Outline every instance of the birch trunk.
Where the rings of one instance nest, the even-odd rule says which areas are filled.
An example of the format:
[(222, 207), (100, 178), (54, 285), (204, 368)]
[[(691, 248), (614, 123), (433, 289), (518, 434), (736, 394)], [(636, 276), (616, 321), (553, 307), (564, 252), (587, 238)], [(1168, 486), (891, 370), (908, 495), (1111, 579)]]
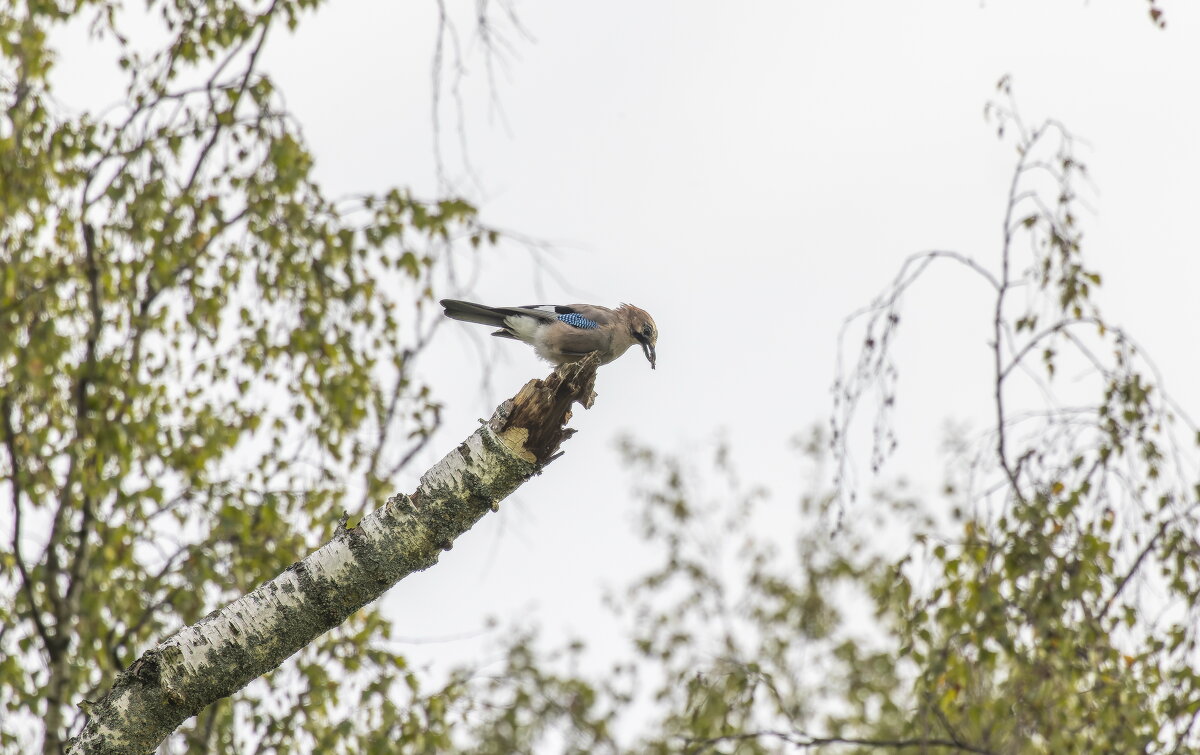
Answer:
[(259, 676), (270, 671), (321, 634), (344, 621), (351, 613), (377, 598), (405, 575), (431, 567), (454, 540), (557, 455), (559, 444), (575, 431), (565, 428), (573, 401), (591, 407), (597, 358), (590, 357), (579, 363), (560, 366), (544, 381), (532, 380), (512, 399), (503, 403), (486, 423), (423, 475), (413, 495), (395, 494), (352, 529), (341, 527), (330, 542), (270, 581), (147, 651), (117, 678), (108, 693), (90, 708), (90, 717), (80, 735), (69, 743), (69, 755), (148, 754), (181, 723), (218, 699), (229, 696)]

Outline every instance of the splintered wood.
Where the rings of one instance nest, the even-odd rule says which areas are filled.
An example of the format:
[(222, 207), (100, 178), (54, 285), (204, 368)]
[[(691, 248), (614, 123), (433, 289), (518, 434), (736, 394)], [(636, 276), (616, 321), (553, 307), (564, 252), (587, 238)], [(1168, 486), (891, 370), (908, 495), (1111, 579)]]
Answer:
[(513, 440), (519, 443), (510, 446), (524, 458), (542, 466), (557, 457), (560, 444), (576, 432), (565, 426), (572, 416), (571, 405), (577, 402), (586, 409), (591, 407), (596, 397), (594, 386), (599, 359), (594, 353), (578, 362), (560, 365), (546, 380), (530, 380), (511, 401), (511, 406), (501, 425), (495, 432), (507, 442)]

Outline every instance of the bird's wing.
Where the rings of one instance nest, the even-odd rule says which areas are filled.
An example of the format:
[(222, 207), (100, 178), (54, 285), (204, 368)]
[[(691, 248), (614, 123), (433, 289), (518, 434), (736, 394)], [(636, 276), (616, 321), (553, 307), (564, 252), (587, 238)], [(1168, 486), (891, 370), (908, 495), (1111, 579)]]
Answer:
[(523, 316), (532, 317), (539, 320), (551, 321), (557, 318), (554, 305), (530, 305), (528, 306), (504, 307), (493, 308), (495, 311), (502, 313), (506, 316)]
[(578, 315), (600, 326), (604, 326), (614, 321), (616, 314), (614, 310), (597, 305), (579, 304), (570, 305), (528, 305), (519, 307), (497, 308), (497, 311), (501, 311), (511, 314), (530, 316), (543, 320), (550, 321), (557, 319), (575, 327), (590, 328), (591, 326), (584, 324), (577, 324), (568, 319), (563, 319), (562, 315)]
[(616, 318), (615, 311), (602, 306), (583, 304), (561, 305), (532, 305), (508, 307), (492, 307), (471, 302), (447, 299), (441, 301), (447, 316), (457, 320), (488, 325), (504, 330), (508, 327), (505, 322), (506, 318), (514, 316), (532, 318), (538, 321), (548, 323), (558, 321), (565, 322), (573, 327), (588, 329), (593, 326), (561, 319), (563, 315), (577, 315), (602, 327), (614, 322)]
[(615, 321), (616, 315), (615, 311), (606, 307), (596, 305), (580, 304), (574, 304), (570, 305), (560, 305), (554, 308), (560, 314), (577, 314), (596, 323), (597, 325), (605, 326)]

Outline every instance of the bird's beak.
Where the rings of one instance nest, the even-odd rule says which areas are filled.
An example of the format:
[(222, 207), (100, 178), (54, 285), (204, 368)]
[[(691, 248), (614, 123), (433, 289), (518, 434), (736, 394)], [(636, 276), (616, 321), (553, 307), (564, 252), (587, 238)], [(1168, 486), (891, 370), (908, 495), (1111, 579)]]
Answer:
[(655, 347), (649, 343), (643, 342), (641, 343), (646, 359), (650, 362), (652, 369), (655, 369), (656, 357)]

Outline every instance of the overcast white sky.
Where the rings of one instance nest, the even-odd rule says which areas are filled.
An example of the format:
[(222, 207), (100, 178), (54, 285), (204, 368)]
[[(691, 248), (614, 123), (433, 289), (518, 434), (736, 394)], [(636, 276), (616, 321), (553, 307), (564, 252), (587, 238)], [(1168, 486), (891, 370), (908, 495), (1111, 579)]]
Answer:
[[(490, 92), (483, 57), (461, 12), (459, 31), (469, 50), (462, 94), (475, 181), (465, 175), (450, 143), (451, 178), (479, 204), (486, 222), (553, 242), (564, 251), (554, 259), (570, 290), (545, 277), (540, 290), (523, 251), (485, 252), (484, 273), (469, 298), (492, 304), (629, 301), (652, 312), (660, 329), (658, 369), (652, 372), (636, 350), (601, 371), (596, 408), (577, 415), (566, 455), (460, 540), (435, 568), (403, 581), (383, 599), (402, 636), (431, 638), (475, 631), (487, 615), (538, 620), (552, 631), (602, 632), (601, 586), (622, 584), (646, 564), (632, 530), (631, 478), (619, 465), (613, 441), (623, 431), (665, 451), (703, 448), (724, 431), (746, 476), (783, 491), (773, 504), (790, 513), (798, 472), (786, 440), (829, 415), (837, 330), (846, 315), (871, 299), (914, 251), (951, 248), (995, 263), (1013, 150), (986, 125), (981, 113), (1001, 75), (1011, 74), (1019, 105), (1030, 120), (1054, 115), (1087, 142), (1081, 153), (1095, 181), (1084, 251), (1105, 277), (1101, 307), (1148, 345), (1185, 406), (1200, 415), (1196, 220), (1200, 212), (1200, 6), (1164, 0), (1169, 29), (1160, 32), (1147, 21), (1145, 0), (959, 0), (824, 2), (655, 2), (623, 0), (587, 4), (525, 0), (514, 6), (527, 37), (502, 26), (510, 47)], [(428, 196), (438, 191), (431, 148), (430, 61), (436, 26), (433, 2), (331, 1), (292, 36), (276, 35), (265, 62), (301, 121), (331, 195), (402, 185)], [(901, 335), (900, 455), (888, 470), (936, 491), (942, 470), (936, 452), (944, 420), (981, 418), (987, 406), (987, 316), (977, 284), (949, 268), (912, 290)], [(498, 343), (494, 363), (477, 365), (475, 350), (456, 323), (443, 328), (423, 364), (446, 407), (445, 425), (424, 462), (432, 462), (474, 430), (477, 418), (548, 368), (516, 343)], [(448, 658), (467, 652), (462, 643), (408, 648), (420, 658)], [(492, 369), (493, 394), (480, 397), (477, 370)], [(410, 491), (424, 463), (395, 484)]]
[[(776, 488), (781, 515), (791, 511), (798, 472), (787, 438), (828, 417), (837, 332), (842, 319), (877, 293), (913, 251), (955, 249), (995, 263), (1013, 149), (986, 126), (981, 113), (1001, 75), (1011, 74), (1020, 106), (1030, 120), (1054, 115), (1086, 141), (1082, 154), (1096, 183), (1085, 251), (1104, 275), (1103, 310), (1143, 339), (1192, 413), (1200, 414), (1200, 369), (1192, 327), (1200, 318), (1195, 227), (1200, 205), (1200, 11), (1193, 3), (1168, 3), (1168, 30), (1152, 28), (1140, 0), (963, 2), (637, 2), (520, 2), (515, 9), (529, 38), (505, 31), (513, 46), (489, 94), (483, 57), (475, 44), (462, 90), (470, 155), (479, 183), (454, 173), (491, 223), (552, 241), (565, 250), (555, 263), (573, 291), (544, 278), (541, 292), (522, 252), (491, 254), (472, 297), (491, 304), (555, 301), (632, 302), (652, 312), (661, 330), (658, 371), (633, 352), (601, 372), (595, 409), (578, 415), (566, 455), (463, 538), (436, 568), (398, 584), (384, 600), (402, 635), (417, 637), (453, 636), (477, 628), (488, 613), (586, 634), (603, 633), (602, 585), (620, 585), (646, 565), (630, 524), (636, 506), (612, 445), (622, 431), (665, 450), (702, 449), (724, 431), (746, 475)], [(333, 2), (289, 39), (276, 38), (268, 63), (305, 126), (322, 176), (334, 193), (400, 184), (435, 192), (430, 129), (430, 54), (436, 25), (430, 3)], [(901, 454), (889, 469), (935, 491), (942, 471), (936, 452), (944, 420), (981, 418), (987, 409), (987, 317), (978, 285), (950, 268), (912, 291), (902, 333)], [(499, 343), (490, 396), (479, 397), (474, 350), (457, 323), (443, 329), (425, 364), (449, 410), (430, 462), (472, 431), (476, 419), (546, 367), (515, 344)], [(470, 651), (455, 644), (410, 649), (419, 656), (446, 658)]]

